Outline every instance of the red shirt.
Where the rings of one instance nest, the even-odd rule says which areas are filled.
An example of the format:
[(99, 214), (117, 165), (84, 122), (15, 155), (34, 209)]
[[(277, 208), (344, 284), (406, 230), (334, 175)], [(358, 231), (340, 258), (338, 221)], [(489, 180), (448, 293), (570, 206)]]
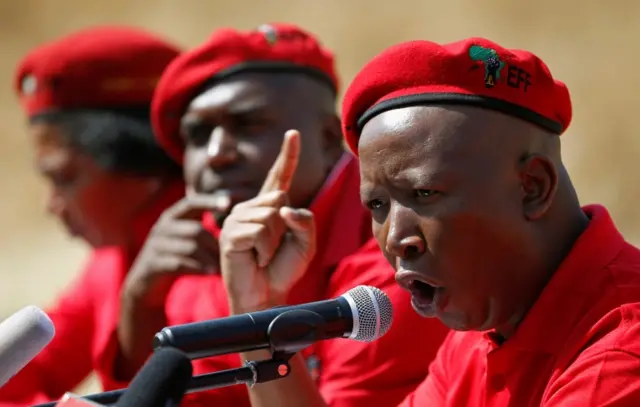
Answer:
[[(337, 297), (357, 285), (372, 285), (380, 288), (388, 294), (394, 306), (394, 321), (390, 332), (378, 341), (369, 344), (343, 339), (320, 342), (303, 353), (325, 399), (331, 407), (395, 406), (422, 381), (427, 373), (428, 366), (448, 331), (439, 321), (420, 318), (411, 308), (409, 295), (395, 283), (394, 272), (371, 239), (371, 221), (369, 213), (362, 207), (359, 197), (359, 172), (356, 160), (348, 154), (334, 171), (310, 208), (315, 213), (318, 232), (318, 253), (302, 279), (293, 290), (288, 302), (292, 304), (302, 303)], [(183, 277), (174, 285), (169, 303), (168, 315), (172, 325), (229, 316), (226, 292), (220, 275), (199, 277), (191, 276)], [(246, 385), (235, 386), (187, 395), (183, 404), (188, 407), (226, 405), (237, 407), (250, 406)], [(193, 361), (194, 374), (202, 374), (241, 366), (238, 354), (217, 357)], [(424, 339), (420, 343), (406, 339), (416, 336)], [(185, 309), (191, 310), (192, 314), (185, 319)]]
[[(119, 316), (120, 289), (125, 276), (135, 258), (121, 248), (112, 247), (94, 250), (84, 271), (46, 312), (54, 323), (56, 334), (52, 341), (37, 357), (0, 389), (0, 406), (22, 406), (43, 403), (57, 399), (81, 383), (93, 370), (97, 370), (103, 381), (108, 381), (108, 377), (100, 372), (100, 366), (105, 364), (104, 359), (112, 356), (108, 346), (116, 335), (117, 323)], [(161, 213), (184, 195), (184, 185), (179, 181), (141, 217), (133, 226), (133, 232), (136, 247), (141, 247), (148, 232)]]
[(489, 334), (481, 332), (450, 332), (430, 369), (430, 374), (420, 387), (402, 403), (401, 407), (446, 406), (526, 407), (531, 406), (554, 407), (640, 407), (640, 251), (626, 242), (617, 230), (605, 208), (598, 206), (585, 207), (585, 212), (591, 219), (588, 228), (579, 238), (512, 337), (500, 346), (493, 342)]

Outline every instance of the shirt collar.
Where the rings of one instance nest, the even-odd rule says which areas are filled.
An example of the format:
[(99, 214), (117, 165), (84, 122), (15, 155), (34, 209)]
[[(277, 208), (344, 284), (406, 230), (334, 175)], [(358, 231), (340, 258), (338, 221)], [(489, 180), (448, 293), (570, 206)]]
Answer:
[(343, 258), (353, 253), (366, 241), (371, 237), (371, 226), (370, 215), (360, 202), (359, 187), (360, 183), (358, 162), (354, 156), (345, 152), (330, 174), (309, 208), (314, 214), (316, 221), (317, 244), (318, 250), (316, 258), (323, 267), (335, 265)]
[(603, 271), (623, 249), (625, 243), (624, 239), (615, 226), (609, 213), (603, 206), (591, 205), (582, 209), (590, 220), (586, 229), (575, 242), (569, 254), (561, 264), (517, 329), (513, 337), (505, 342), (504, 346), (514, 346), (521, 349), (554, 353), (569, 335), (582, 315), (590, 310), (608, 278), (608, 274)]

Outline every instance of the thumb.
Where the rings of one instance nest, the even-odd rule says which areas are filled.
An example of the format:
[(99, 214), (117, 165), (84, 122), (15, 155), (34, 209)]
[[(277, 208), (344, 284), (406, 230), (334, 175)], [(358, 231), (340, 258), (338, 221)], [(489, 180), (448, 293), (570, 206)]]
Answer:
[(315, 223), (313, 213), (306, 209), (294, 209), (290, 207), (282, 207), (280, 210), (280, 215), (289, 229), (290, 229), (292, 239), (298, 247), (300, 251), (310, 258), (315, 254), (316, 244), (316, 238)]

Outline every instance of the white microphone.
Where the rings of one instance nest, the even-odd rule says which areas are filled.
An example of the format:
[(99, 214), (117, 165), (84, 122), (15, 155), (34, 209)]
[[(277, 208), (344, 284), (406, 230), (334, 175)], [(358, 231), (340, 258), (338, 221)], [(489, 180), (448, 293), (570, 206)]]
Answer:
[(18, 311), (0, 323), (0, 386), (2, 386), (29, 363), (53, 338), (55, 334), (55, 329), (52, 321), (41, 309), (35, 306), (27, 306)]

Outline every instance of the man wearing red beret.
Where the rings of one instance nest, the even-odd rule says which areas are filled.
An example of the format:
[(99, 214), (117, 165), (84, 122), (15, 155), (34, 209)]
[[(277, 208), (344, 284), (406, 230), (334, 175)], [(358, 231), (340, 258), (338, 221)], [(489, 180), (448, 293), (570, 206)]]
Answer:
[(27, 366), (0, 389), (0, 405), (29, 405), (56, 399), (75, 387), (95, 369), (106, 389), (116, 387), (106, 366), (114, 356), (120, 290), (124, 277), (151, 227), (161, 213), (185, 194), (180, 168), (155, 142), (149, 119), (150, 104), (155, 86), (163, 70), (180, 53), (176, 47), (144, 31), (125, 27), (96, 27), (80, 31), (35, 48), (20, 63), (16, 73), (15, 88), (29, 121), (29, 132), (35, 146), (37, 167), (48, 181), (50, 189), (48, 208), (66, 227), (70, 234), (82, 238), (94, 248), (84, 271), (47, 312), (55, 324), (56, 334), (52, 342)]
[(545, 63), (528, 51), (506, 49), (486, 39), (473, 38), (445, 45), (422, 41), (404, 43), (385, 50), (362, 69), (347, 91), (343, 104), (344, 134), (352, 150), (358, 154), (361, 168), (361, 199), (372, 212), (374, 237), (396, 271), (396, 281), (412, 294), (412, 306), (422, 317), (437, 318), (453, 329), (430, 367), (429, 376), (401, 406), (563, 406), (639, 406), (640, 398), (640, 252), (623, 239), (606, 209), (600, 205), (581, 206), (560, 154), (560, 135), (568, 128), (572, 113), (570, 96), (565, 84), (554, 79)]
[[(410, 310), (408, 294), (395, 285), (393, 273), (371, 238), (370, 215), (360, 204), (358, 193), (358, 167), (355, 158), (344, 151), (340, 126), (334, 107), (338, 86), (333, 57), (312, 35), (290, 24), (265, 25), (254, 31), (219, 30), (204, 44), (176, 59), (165, 72), (154, 95), (152, 118), (159, 142), (184, 166), (188, 197), (165, 213), (150, 236), (127, 281), (131, 295), (123, 297), (123, 314), (134, 317), (122, 320), (119, 331), (122, 351), (131, 356), (150, 352), (148, 338), (165, 325), (223, 317), (282, 304), (296, 304), (336, 297), (359, 284), (376, 286), (386, 291), (396, 308), (394, 324), (386, 336), (371, 345), (345, 340), (325, 341), (307, 349), (287, 379), (254, 387), (250, 392), (264, 391), (268, 394), (261, 405), (281, 406), (303, 402), (298, 396), (298, 376), (305, 377), (331, 407), (394, 406), (413, 390), (427, 373), (427, 369), (447, 331), (439, 321), (423, 321)], [(298, 277), (288, 279), (278, 296), (261, 301), (263, 293), (252, 286), (237, 289), (232, 274), (244, 265), (225, 256), (220, 267), (215, 224), (229, 223), (229, 228), (251, 241), (261, 236), (259, 228), (236, 227), (239, 220), (282, 223), (276, 213), (286, 203), (312, 211), (317, 220), (317, 249)], [(264, 188), (265, 176), (276, 160), (285, 132), (293, 127), (301, 131), (299, 167), (277, 199), (268, 202), (254, 197)], [(236, 386), (187, 396), (186, 400), (199, 405), (249, 405), (246, 386)], [(194, 361), (196, 374), (240, 366), (238, 354)], [(177, 302), (184, 298), (183, 304), (194, 311), (190, 320), (179, 321), (158, 304)], [(405, 340), (413, 334), (426, 338), (420, 343)], [(183, 276), (187, 273), (200, 273), (214, 270), (211, 276)], [(211, 233), (206, 237), (200, 221), (201, 215)], [(239, 248), (231, 242), (222, 254)], [(241, 357), (269, 358), (270, 354)], [(130, 376), (138, 366), (132, 365), (128, 371)], [(234, 239), (227, 233), (227, 242)]]

